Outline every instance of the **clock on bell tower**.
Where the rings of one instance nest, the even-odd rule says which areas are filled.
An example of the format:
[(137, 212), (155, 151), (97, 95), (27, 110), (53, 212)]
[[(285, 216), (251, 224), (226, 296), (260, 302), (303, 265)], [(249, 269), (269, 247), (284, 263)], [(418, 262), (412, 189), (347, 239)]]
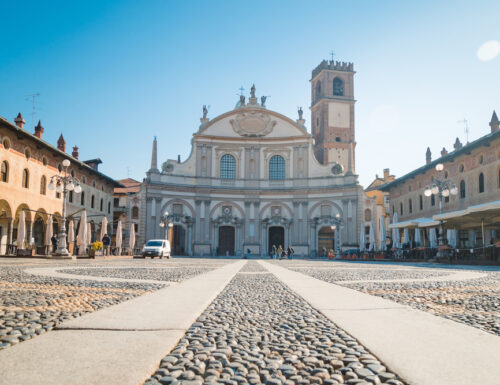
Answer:
[(353, 68), (353, 63), (323, 60), (312, 72), (311, 85), (311, 118), (312, 134), (315, 139), (315, 156), (321, 164), (337, 163), (341, 165), (346, 174), (355, 174), (354, 156), (355, 150), (354, 109), (355, 100), (354, 95), (353, 79), (355, 72)]

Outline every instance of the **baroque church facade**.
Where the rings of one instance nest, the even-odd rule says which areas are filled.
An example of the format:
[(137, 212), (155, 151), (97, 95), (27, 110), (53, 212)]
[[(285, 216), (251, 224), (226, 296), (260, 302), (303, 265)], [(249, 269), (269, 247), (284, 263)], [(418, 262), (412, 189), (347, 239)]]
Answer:
[(273, 246), (293, 247), (297, 255), (319, 255), (325, 250), (357, 247), (362, 220), (363, 191), (355, 171), (355, 152), (353, 64), (334, 61), (323, 61), (312, 71), (311, 86), (311, 134), (307, 129), (300, 109), (296, 120), (266, 108), (264, 96), (258, 99), (253, 85), (248, 101), (243, 94), (234, 109), (212, 119), (208, 119), (205, 107), (201, 123), (193, 137), (191, 154), (186, 161), (166, 160), (158, 170), (156, 138), (154, 142), (151, 166), (141, 187), (140, 232), (141, 239), (168, 238), (171, 242), (173, 255), (241, 255), (249, 250), (254, 255), (268, 255)]

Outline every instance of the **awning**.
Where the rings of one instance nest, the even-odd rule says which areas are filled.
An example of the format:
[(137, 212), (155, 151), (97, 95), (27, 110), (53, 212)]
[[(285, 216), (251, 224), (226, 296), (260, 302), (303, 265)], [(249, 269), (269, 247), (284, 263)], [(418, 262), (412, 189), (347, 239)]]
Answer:
[(432, 216), (435, 221), (444, 221), (448, 227), (452, 226), (456, 228), (469, 229), (481, 227), (482, 225), (487, 226), (496, 226), (500, 227), (500, 200), (472, 206), (465, 209), (436, 215)]
[(438, 226), (440, 221), (436, 221), (431, 218), (425, 217), (427, 218), (418, 218), (401, 222), (395, 223), (388, 225), (389, 229), (398, 228), (418, 228), (425, 227)]

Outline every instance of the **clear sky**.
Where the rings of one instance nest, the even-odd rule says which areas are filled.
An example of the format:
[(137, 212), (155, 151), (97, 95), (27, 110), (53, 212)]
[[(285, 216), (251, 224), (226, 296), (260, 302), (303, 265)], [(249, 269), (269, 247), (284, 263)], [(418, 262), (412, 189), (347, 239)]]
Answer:
[[(333, 50), (336, 60), (355, 62), (357, 171), (364, 187), (387, 166), (398, 177), (425, 163), (425, 149), (430, 146), (435, 159), (444, 145), (449, 150), (457, 136), (465, 143), (464, 124), (457, 121), (467, 118), (470, 128), (469, 141), (486, 134), (493, 109), (500, 111), (500, 56), (496, 56), (500, 38), (500, 1), (494, 1), (210, 1), (19, 1), (0, 1), (0, 115), (12, 121), (21, 111), (31, 132), (31, 103), (26, 96), (37, 92), (35, 123), (40, 118), (45, 129), (44, 139), (55, 145), (61, 131), (66, 139), (68, 153), (75, 144), (80, 147), (80, 159), (102, 158), (102, 172), (119, 179), (129, 176), (141, 180), (149, 166), (153, 135), (158, 137), (159, 163), (178, 154), (184, 159), (190, 154), (190, 137), (198, 129), (203, 103), (210, 106), (208, 117), (212, 118), (233, 108), (237, 100), (238, 87), (256, 85), (258, 95), (269, 95), (267, 107), (296, 119), (298, 106), (304, 106), (306, 124), (310, 129), (310, 79), (312, 69)], [(478, 49), (485, 43), (493, 40), (478, 53)]]

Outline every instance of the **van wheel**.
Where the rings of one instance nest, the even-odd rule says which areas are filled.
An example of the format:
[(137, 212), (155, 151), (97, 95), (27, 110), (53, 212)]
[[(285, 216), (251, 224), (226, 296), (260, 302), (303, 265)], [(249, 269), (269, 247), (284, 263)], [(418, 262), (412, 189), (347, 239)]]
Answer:
[(159, 255), (159, 258), (162, 259), (163, 257), (163, 253)]

